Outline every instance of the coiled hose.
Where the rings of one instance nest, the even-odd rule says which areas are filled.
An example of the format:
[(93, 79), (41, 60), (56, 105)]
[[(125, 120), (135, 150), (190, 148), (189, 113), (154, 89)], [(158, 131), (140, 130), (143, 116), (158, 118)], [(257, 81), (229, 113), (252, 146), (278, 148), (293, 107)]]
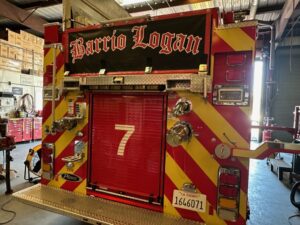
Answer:
[(298, 203), (295, 199), (295, 196), (297, 191), (300, 187), (300, 181), (299, 181), (295, 183), (292, 188), (290, 196), (290, 200), (293, 205), (300, 210), (300, 200)]

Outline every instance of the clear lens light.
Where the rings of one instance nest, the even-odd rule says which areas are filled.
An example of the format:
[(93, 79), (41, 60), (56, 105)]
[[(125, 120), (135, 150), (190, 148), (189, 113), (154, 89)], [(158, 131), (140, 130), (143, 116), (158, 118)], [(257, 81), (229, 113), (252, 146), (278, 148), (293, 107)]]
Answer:
[(129, 5), (139, 3), (146, 2), (146, 0), (122, 0), (121, 3), (121, 5), (125, 6), (123, 5)]

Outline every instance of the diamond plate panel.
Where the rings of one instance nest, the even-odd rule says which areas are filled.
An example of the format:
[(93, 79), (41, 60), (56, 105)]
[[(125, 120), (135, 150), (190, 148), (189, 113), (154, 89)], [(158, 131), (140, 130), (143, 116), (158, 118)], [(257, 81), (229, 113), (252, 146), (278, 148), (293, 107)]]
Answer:
[(13, 194), (16, 199), (33, 206), (76, 218), (92, 224), (111, 225), (183, 225), (181, 224), (190, 225), (203, 225), (205, 224), (185, 219), (168, 216), (164, 214), (148, 210), (127, 205), (89, 196), (82, 195), (60, 189), (38, 184)]
[[(197, 92), (201, 93), (204, 89), (204, 78), (206, 78), (206, 89), (209, 94), (212, 88), (211, 87), (211, 77), (207, 75), (191, 74), (166, 74), (162, 75), (142, 75), (110, 76), (88, 77), (80, 77), (80, 86), (107, 85), (166, 85), (166, 90), (189, 90), (192, 92)], [(178, 81), (178, 85), (182, 81), (190, 81), (190, 86), (171, 88), (168, 87), (168, 81)], [(114, 84), (114, 78), (119, 77), (124, 78), (124, 83), (120, 84), (120, 83)]]

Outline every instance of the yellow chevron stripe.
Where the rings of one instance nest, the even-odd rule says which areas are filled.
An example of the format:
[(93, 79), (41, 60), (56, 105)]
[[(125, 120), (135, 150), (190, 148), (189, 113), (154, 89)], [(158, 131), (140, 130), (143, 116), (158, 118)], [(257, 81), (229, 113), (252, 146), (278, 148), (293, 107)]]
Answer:
[[(53, 63), (53, 48), (50, 48), (50, 49), (46, 55), (44, 57), (44, 71), (46, 70), (46, 66), (49, 65)], [(56, 50), (56, 58), (60, 53), (60, 51), (58, 50)]]
[(252, 158), (259, 158), (260, 155), (267, 151), (269, 147), (268, 148), (268, 143), (264, 143), (262, 144), (255, 150), (250, 151), (242, 149), (233, 149), (233, 156), (239, 157)]
[(246, 33), (240, 28), (230, 28), (226, 29), (215, 29), (215, 31), (219, 37), (223, 39), (228, 45), (236, 51), (254, 50), (255, 48), (255, 41)]
[[(189, 94), (188, 97), (186, 92), (185, 96), (193, 102), (193, 110), (206, 124), (218, 137), (222, 141), (226, 143), (228, 140), (223, 136), (224, 131), (230, 138), (231, 136), (236, 137), (232, 140), (241, 140), (243, 144), (249, 146), (249, 145), (221, 115), (215, 110), (211, 104), (206, 103), (202, 100), (200, 96), (195, 97), (195, 94)], [(214, 159), (206, 148), (193, 136), (190, 141), (182, 144), (182, 146), (195, 162), (212, 182), (217, 186), (217, 179), (218, 169), (220, 166), (218, 162)], [(245, 168), (249, 169), (249, 159), (239, 159)], [(241, 215), (245, 218), (246, 214), (246, 208), (241, 207), (240, 210)], [(172, 121), (168, 120), (168, 129), (173, 126), (176, 121)], [(241, 189), (240, 191), (245, 203), (246, 195)], [(204, 119), (202, 114), (206, 117)], [(222, 129), (224, 130), (222, 133)]]
[[(62, 179), (59, 175), (65, 173), (70, 173), (70, 170), (69, 171), (65, 165), (61, 170), (56, 174), (59, 176), (55, 178), (57, 179), (52, 179), (49, 183), (49, 185), (57, 187), (61, 187), (66, 181), (67, 180)], [(86, 144), (84, 151), (84, 159), (83, 157), (82, 161), (78, 161), (74, 163), (74, 167), (72, 171), (71, 172), (74, 173), (87, 161), (87, 146)]]
[(250, 117), (251, 115), (252, 110), (250, 106), (248, 107), (239, 107), (240, 110), (245, 113), (246, 116)]
[(47, 66), (53, 63), (53, 49), (52, 47), (44, 57), (44, 73), (46, 69), (46, 65)]
[(49, 185), (55, 187), (60, 187), (67, 181), (63, 179), (62, 179), (60, 175), (60, 174), (67, 173), (74, 173), (80, 168), (82, 164), (86, 162), (87, 159), (85, 158), (84, 157), (83, 161), (77, 162), (74, 163), (74, 166), (73, 171), (68, 170), (66, 166), (65, 166), (57, 173), (57, 177), (54, 179), (50, 180)]
[[(233, 128), (229, 122), (224, 119), (222, 115), (207, 101), (203, 100), (201, 96), (195, 94), (178, 92), (179, 95), (184, 96), (188, 98), (192, 101), (193, 105), (193, 110), (206, 124), (223, 143), (228, 143), (228, 141), (224, 135), (224, 132), (232, 141), (236, 142), (237, 146), (241, 148), (249, 149), (249, 143)], [(249, 165), (244, 160), (240, 160), (244, 167), (248, 169)]]
[(249, 144), (231, 125), (212, 105), (212, 104), (208, 102), (203, 100), (201, 96), (195, 94), (178, 92), (179, 95), (184, 96), (188, 98), (192, 101), (193, 105), (193, 110), (203, 122), (204, 120), (206, 124), (222, 142), (227, 143), (228, 143), (228, 141), (224, 135), (224, 133), (241, 148), (249, 149)]
[(63, 66), (57, 71), (56, 78), (56, 85), (59, 86), (60, 86), (61, 81), (63, 80), (64, 74), (64, 66)]
[[(61, 101), (59, 104), (55, 109), (55, 119), (58, 120), (62, 118), (67, 112), (68, 106), (68, 100), (73, 99), (71, 100), (75, 101), (76, 97), (78, 94), (79, 93), (70, 93), (66, 99), (66, 100)], [(43, 124), (43, 130), (47, 129), (46, 128), (46, 126), (51, 127), (51, 125), (52, 121), (51, 114)], [(46, 136), (43, 136), (43, 140), (45, 137)]]
[(247, 205), (248, 201), (247, 203), (248, 198), (246, 194), (241, 189), (240, 192), (240, 201), (239, 210), (240, 216), (241, 214), (244, 219), (246, 218), (247, 210)]
[[(166, 165), (165, 169), (166, 173), (171, 180), (176, 185), (177, 189), (181, 189), (184, 183), (192, 183), (192, 182), (178, 165), (168, 153), (166, 155)], [(198, 213), (200, 217), (204, 220), (206, 224), (211, 225), (224, 225), (227, 223), (226, 222), (220, 219), (217, 215), (215, 211), (213, 215), (209, 215), (208, 213)], [(207, 207), (206, 211), (208, 211), (208, 208), (210, 204), (207, 200)], [(172, 207), (174, 206), (169, 206)]]
[(215, 61), (214, 56), (212, 53), (211, 57), (210, 68), (210, 72), (211, 80), (213, 80), (214, 72), (214, 59)]
[(178, 217), (180, 217), (180, 215), (176, 209), (176, 208), (173, 207), (172, 204), (166, 196), (164, 196), (164, 213)]
[[(186, 143), (182, 144), (182, 146), (194, 161), (205, 174), (214, 184), (216, 187), (217, 185), (217, 178), (218, 170), (220, 166), (218, 162), (214, 159), (208, 151), (197, 139), (193, 137), (188, 143)], [(246, 215), (246, 208), (244, 209), (240, 209), (241, 214), (245, 219), (244, 215)], [(241, 189), (241, 196), (246, 196), (246, 195)], [(246, 161), (244, 162), (247, 163), (250, 161), (247, 159), (241, 159)], [(245, 202), (245, 200), (242, 201)]]
[[(218, 163), (212, 156), (206, 148), (194, 137), (192, 137), (192, 139), (188, 142), (182, 144), (182, 146), (190, 156), (206, 175), (214, 184), (215, 185), (217, 185), (217, 179), (218, 169), (220, 165)], [(176, 120), (168, 120), (167, 127), (169, 130), (176, 122)]]
[(55, 157), (58, 157), (63, 151), (70, 143), (76, 136), (77, 132), (81, 130), (87, 125), (88, 121), (87, 117), (86, 119), (85, 117), (84, 121), (80, 122), (72, 131), (68, 131), (68, 130), (63, 133), (58, 139), (55, 143)]
[(74, 191), (74, 192), (79, 193), (86, 195), (86, 185), (87, 181), (85, 178), (80, 184)]

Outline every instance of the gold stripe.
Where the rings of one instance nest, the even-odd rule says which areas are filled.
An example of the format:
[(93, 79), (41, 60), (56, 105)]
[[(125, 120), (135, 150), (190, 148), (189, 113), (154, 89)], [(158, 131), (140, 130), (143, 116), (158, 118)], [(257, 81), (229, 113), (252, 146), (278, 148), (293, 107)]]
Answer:
[[(53, 48), (50, 48), (50, 49), (46, 55), (44, 57), (44, 73), (46, 70), (46, 66), (51, 65), (49, 64), (53, 64)], [(56, 58), (60, 53), (60, 51), (58, 50), (56, 50)]]
[[(201, 97), (194, 94), (188, 93), (190, 94), (185, 93), (185, 96), (193, 102), (193, 110), (206, 124), (222, 142), (227, 143), (228, 141), (223, 134), (224, 132), (230, 138), (235, 141), (239, 140), (237, 144), (241, 143), (241, 146), (250, 146), (236, 131), (214, 108), (210, 103), (204, 101)], [(220, 167), (219, 163), (215, 160), (206, 148), (193, 136), (190, 142), (182, 144), (182, 146), (195, 162), (213, 183), (217, 186), (217, 180), (218, 168)], [(248, 171), (249, 165), (249, 159), (239, 159), (239, 160)], [(241, 214), (245, 219), (246, 213), (245, 209), (241, 208)], [(241, 196), (247, 196), (241, 189)], [(170, 125), (168, 121), (168, 129)], [(180, 92), (177, 93), (180, 95)]]
[(74, 166), (73, 171), (71, 171), (65, 166), (58, 172), (54, 180), (53, 178), (49, 183), (50, 186), (59, 187), (60, 187), (67, 181), (62, 178), (61, 178), (60, 174), (67, 173), (75, 173), (82, 165), (83, 164), (86, 162), (86, 158), (84, 158), (83, 161), (77, 162), (74, 163)]
[(164, 196), (164, 213), (178, 217), (180, 217), (180, 215), (176, 209), (172, 206), (172, 204), (167, 197), (168, 196)]
[(267, 143), (263, 143), (255, 150), (250, 150), (252, 151), (241, 149), (237, 149), (239, 148), (233, 149), (233, 156), (239, 157), (250, 158), (259, 158), (260, 155), (267, 151), (269, 147)]
[(206, 124), (222, 142), (227, 143), (228, 143), (228, 141), (224, 135), (224, 133), (226, 134), (228, 138), (233, 141), (241, 148), (249, 149), (249, 143), (233, 128), (229, 122), (224, 119), (222, 115), (208, 102), (203, 100), (201, 96), (195, 94), (187, 93), (182, 93), (178, 92), (179, 95), (184, 96), (188, 98), (192, 101), (193, 105), (193, 110), (203, 122), (204, 120)]
[(255, 41), (246, 33), (240, 28), (232, 28), (228, 29), (216, 29), (215, 31), (219, 37), (223, 39), (228, 45), (236, 51), (254, 50), (255, 48)]
[[(57, 173), (57, 177), (49, 182), (49, 185), (57, 187), (61, 187), (66, 181), (60, 177), (60, 174), (66, 173), (70, 173), (70, 170), (65, 166), (63, 166), (61, 170)], [(85, 146), (84, 153), (84, 159), (83, 157), (82, 161), (74, 162), (74, 167), (71, 173), (75, 173), (85, 162), (86, 164), (87, 158), (87, 146)]]
[(46, 66), (47, 66), (53, 63), (53, 56), (52, 58), (53, 53), (53, 49), (52, 47), (44, 57), (44, 71), (46, 71)]
[[(81, 122), (71, 131), (66, 130), (58, 139), (55, 143), (55, 157), (58, 157), (63, 151), (70, 143), (76, 136), (77, 132), (82, 130), (87, 124), (89, 119), (85, 118), (84, 121)], [(87, 112), (88, 114), (88, 110), (86, 110)]]
[[(213, 183), (216, 187), (217, 185), (217, 178), (218, 170), (220, 166), (219, 164), (212, 156), (208, 151), (196, 138), (192, 138), (189, 142), (182, 145), (182, 146), (185, 150), (199, 167), (205, 174)], [(245, 218), (246, 212), (243, 208), (240, 211), (242, 216)], [(242, 159), (247, 166), (249, 162), (249, 160), (248, 159)], [(246, 196), (246, 195), (241, 189), (241, 196)], [(243, 206), (242, 202), (240, 206)]]
[[(192, 183), (192, 182), (178, 165), (169, 154), (168, 152), (166, 155), (166, 166), (165, 171), (168, 176), (178, 189), (181, 189), (184, 183)], [(209, 215), (207, 212), (210, 204), (207, 200), (207, 206), (206, 213), (198, 213), (199, 216), (204, 220), (206, 224), (210, 225), (224, 225), (227, 223), (226, 222), (220, 219), (217, 215), (215, 209), (213, 215)], [(169, 206), (172, 207), (174, 206)]]
[(86, 185), (87, 181), (85, 178), (80, 184), (74, 191), (74, 192), (84, 194), (86, 195)]
[(210, 69), (211, 80), (213, 80), (214, 72), (214, 55), (212, 54), (211, 56)]
[(246, 116), (250, 117), (251, 115), (251, 107), (239, 107), (241, 111), (245, 113)]

